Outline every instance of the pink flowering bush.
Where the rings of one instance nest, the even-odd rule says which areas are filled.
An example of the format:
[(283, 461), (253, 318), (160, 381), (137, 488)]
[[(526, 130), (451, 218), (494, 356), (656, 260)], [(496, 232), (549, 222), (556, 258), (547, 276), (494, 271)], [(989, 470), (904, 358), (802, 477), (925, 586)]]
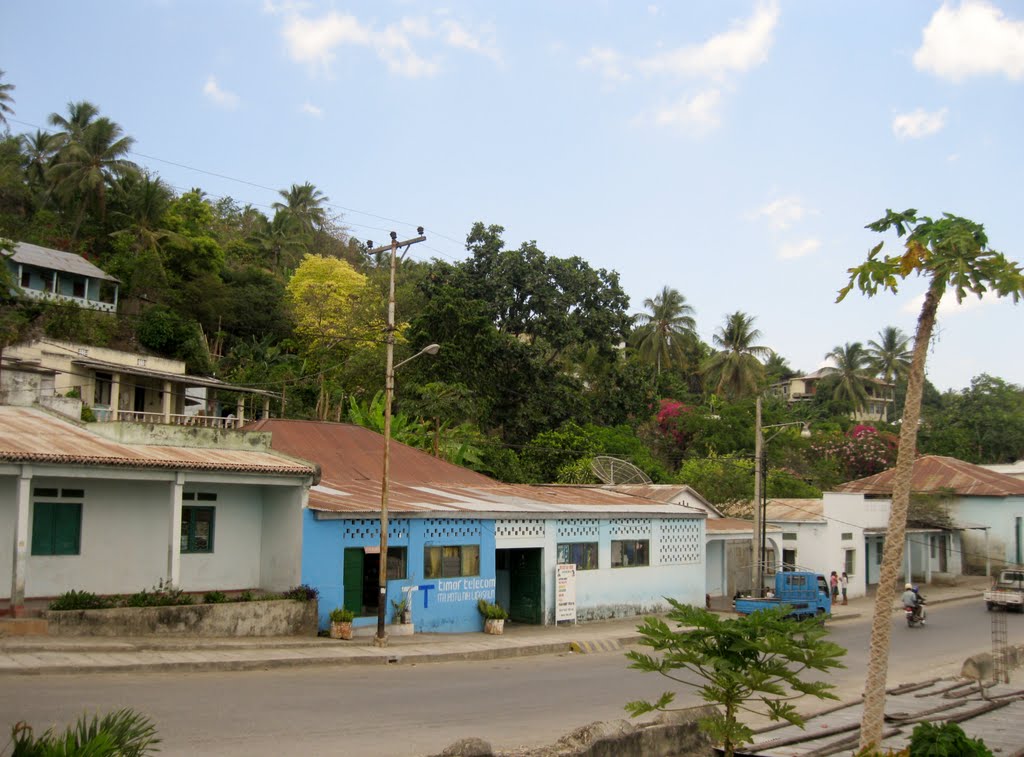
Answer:
[(877, 474), (895, 465), (897, 449), (897, 440), (895, 436), (886, 432), (879, 433), (874, 427), (866, 425), (858, 425), (846, 434), (835, 434), (815, 441), (811, 446), (811, 455), (820, 460), (827, 460), (835, 463), (844, 480), (852, 480)]

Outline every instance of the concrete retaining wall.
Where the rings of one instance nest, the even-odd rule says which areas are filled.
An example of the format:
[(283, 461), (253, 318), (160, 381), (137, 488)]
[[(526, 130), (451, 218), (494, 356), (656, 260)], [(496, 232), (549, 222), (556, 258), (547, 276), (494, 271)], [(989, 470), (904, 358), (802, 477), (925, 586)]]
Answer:
[(64, 636), (181, 636), (228, 637), (317, 636), (317, 601), (274, 600), (143, 608), (117, 608), (93, 610), (47, 611), (42, 614), (48, 624), (50, 634)]
[[(980, 653), (967, 658), (962, 665), (961, 677), (973, 680), (984, 681), (992, 679), (994, 667), (992, 653)], [(1024, 662), (1024, 646), (1008, 645), (1006, 649), (1005, 666), (1008, 670), (1019, 668)]]

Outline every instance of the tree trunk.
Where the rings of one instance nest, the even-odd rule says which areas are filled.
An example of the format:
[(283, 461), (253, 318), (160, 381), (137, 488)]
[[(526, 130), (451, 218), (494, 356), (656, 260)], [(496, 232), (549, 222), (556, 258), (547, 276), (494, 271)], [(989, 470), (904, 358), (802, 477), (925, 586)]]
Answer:
[(926, 295), (918, 321), (900, 432), (898, 453), (893, 482), (891, 509), (885, 539), (879, 582), (875, 600), (869, 657), (864, 693), (864, 710), (860, 735), (860, 750), (879, 746), (882, 739), (885, 699), (886, 676), (891, 637), (892, 608), (896, 593), (896, 581), (903, 555), (918, 428), (925, 375), (926, 356), (935, 322), (938, 305), (945, 288), (945, 280), (933, 280)]

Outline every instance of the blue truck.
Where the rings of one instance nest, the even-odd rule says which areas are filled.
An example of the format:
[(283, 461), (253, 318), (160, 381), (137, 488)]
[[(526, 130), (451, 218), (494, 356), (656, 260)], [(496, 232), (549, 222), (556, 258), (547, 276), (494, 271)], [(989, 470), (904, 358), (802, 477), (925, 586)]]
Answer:
[(790, 617), (802, 618), (828, 615), (831, 611), (831, 602), (829, 586), (824, 576), (810, 572), (795, 571), (776, 573), (774, 596), (766, 598), (750, 598), (740, 597), (736, 599), (734, 604), (736, 612), (741, 615), (748, 615), (759, 610), (786, 605), (792, 608), (789, 614)]

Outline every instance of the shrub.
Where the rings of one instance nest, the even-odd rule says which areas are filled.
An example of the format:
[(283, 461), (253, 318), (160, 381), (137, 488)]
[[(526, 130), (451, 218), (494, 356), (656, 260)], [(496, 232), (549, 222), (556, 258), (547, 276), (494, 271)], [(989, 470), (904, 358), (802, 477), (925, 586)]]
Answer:
[(238, 594), (237, 601), (242, 602), (249, 602), (254, 601), (254, 596), (252, 590), (246, 590)]
[(70, 726), (62, 733), (55, 733), (53, 727), (36, 737), (30, 725), (23, 721), (15, 724), (11, 730), (11, 754), (27, 757), (45, 757), (49, 755), (88, 755), (92, 757), (142, 757), (155, 751), (155, 746), (160, 742), (153, 724), (148, 718), (128, 708), (104, 716), (94, 715), (90, 721), (83, 714), (74, 726)]
[(162, 578), (150, 592), (144, 589), (125, 598), (124, 603), (126, 607), (145, 607), (190, 605), (194, 603), (194, 598), (185, 593), (183, 589), (176, 587), (170, 582), (164, 582)]
[(351, 623), (355, 616), (355, 613), (349, 609), (343, 608), (334, 608), (329, 614), (329, 618), (332, 623)]
[(912, 733), (910, 744), (910, 757), (993, 757), (993, 753), (988, 749), (982, 740), (969, 738), (957, 723), (947, 722), (940, 726), (927, 722), (922, 722), (915, 727)]
[(97, 418), (93, 409), (90, 407), (83, 405), (80, 415), (80, 420), (86, 423), (91, 423), (96, 422)]
[(203, 602), (207, 604), (212, 604), (228, 602), (229, 598), (223, 591), (211, 591), (205, 593), (203, 597)]
[(49, 609), (56, 611), (100, 609), (111, 607), (113, 603), (108, 599), (86, 591), (71, 590), (62, 594), (50, 603)]
[(292, 588), (282, 594), (280, 598), (301, 601), (312, 601), (317, 599), (319, 593), (317, 589), (305, 584), (303, 584)]
[(498, 604), (489, 602), (482, 598), (478, 600), (478, 610), (485, 619), (508, 619), (508, 612)]

